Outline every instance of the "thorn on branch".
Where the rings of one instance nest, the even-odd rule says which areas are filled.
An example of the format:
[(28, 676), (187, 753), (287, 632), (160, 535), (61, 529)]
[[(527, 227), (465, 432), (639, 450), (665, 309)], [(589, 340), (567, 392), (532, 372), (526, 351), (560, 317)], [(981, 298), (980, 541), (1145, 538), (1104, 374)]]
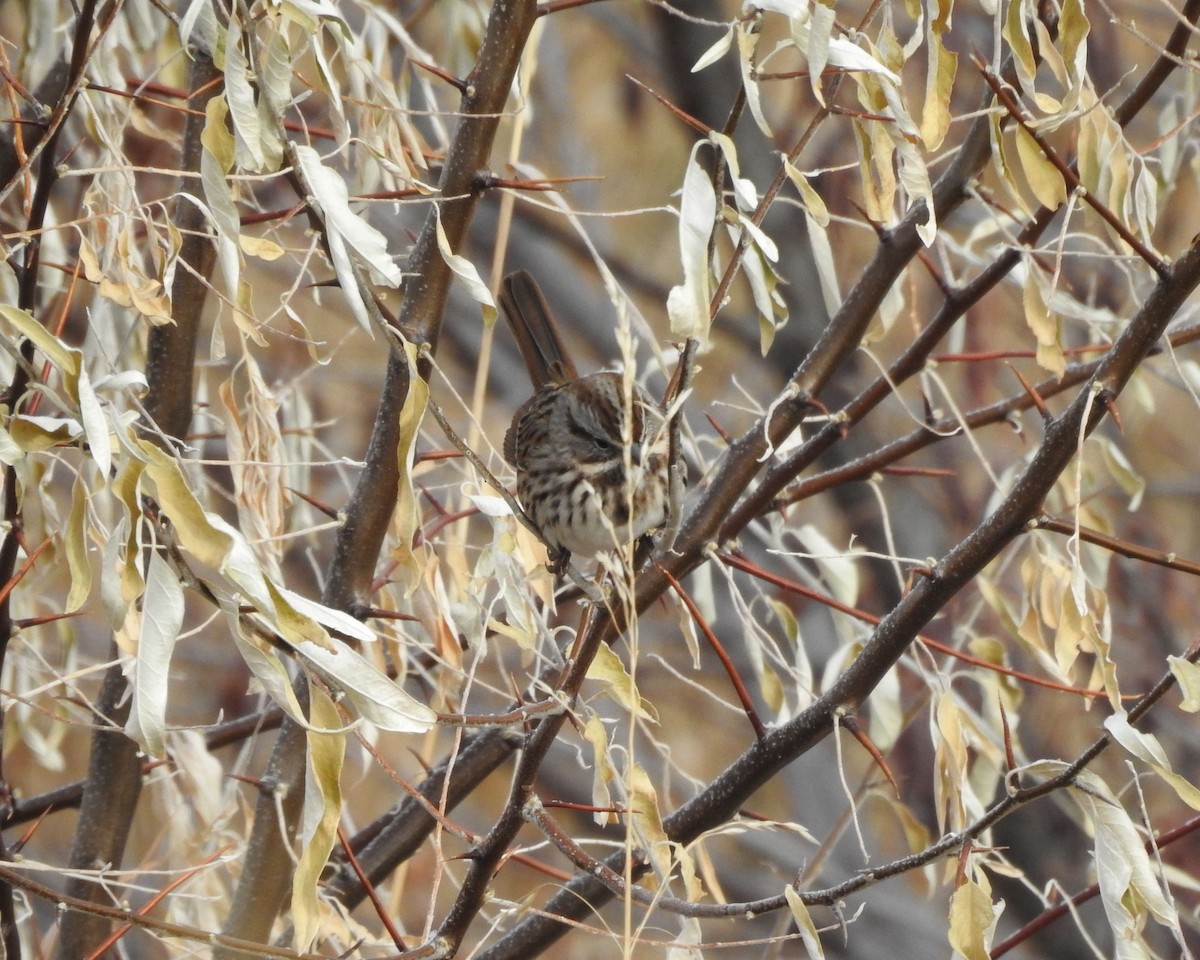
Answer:
[(1053, 419), (1052, 414), (1040, 394), (1031, 382), (1012, 364), (1008, 363), (1010, 369), (1019, 381), (1041, 416), (1044, 423), (1049, 424)]
[(466, 80), (456, 77), (448, 72), (434, 65), (409, 57), (408, 59), (410, 63), (434, 75), (456, 89), (461, 95), (466, 96), (470, 90), (470, 86)]
[(644, 90), (660, 103), (670, 112), (684, 123), (705, 137), (709, 137), (713, 132), (713, 127), (696, 118), (672, 103), (642, 81), (630, 74), (626, 74), (628, 79)]
[(897, 781), (879, 748), (875, 745), (865, 730), (863, 730), (855, 716), (847, 714), (839, 717), (839, 723), (854, 736), (857, 741), (865, 748), (891, 785), (897, 797), (901, 796)]
[(1103, 405), (1109, 415), (1116, 425), (1119, 431), (1123, 434), (1123, 426), (1116, 401), (1116, 396), (1111, 390), (1103, 389), (1097, 397), (1098, 402)]
[(882, 223), (870, 216), (866, 210), (852, 198), (848, 201), (859, 213), (864, 221), (875, 231), (878, 240), (882, 242), (886, 240), (888, 232), (886, 227)]
[(1019, 779), (1016, 773), (1018, 767), (1013, 746), (1010, 726), (1002, 698), (998, 697), (998, 704), (1002, 728), (1006, 762), (1006, 788), (1010, 785), (1018, 789), (1020, 788)]

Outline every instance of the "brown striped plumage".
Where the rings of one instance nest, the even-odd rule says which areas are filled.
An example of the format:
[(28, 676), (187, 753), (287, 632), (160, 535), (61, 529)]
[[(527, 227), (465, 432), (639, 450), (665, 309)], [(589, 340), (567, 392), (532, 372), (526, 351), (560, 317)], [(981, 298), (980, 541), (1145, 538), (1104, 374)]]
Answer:
[(638, 385), (627, 383), (621, 374), (608, 372), (581, 377), (565, 351), (556, 326), (538, 286), (530, 275), (521, 271), (504, 279), (500, 300), (535, 385), (535, 394), (519, 408), (505, 437), (504, 454), (517, 472), (517, 495), (525, 511), (551, 549), (586, 556), (634, 541), (663, 523), (667, 515), (668, 438), (662, 411)]

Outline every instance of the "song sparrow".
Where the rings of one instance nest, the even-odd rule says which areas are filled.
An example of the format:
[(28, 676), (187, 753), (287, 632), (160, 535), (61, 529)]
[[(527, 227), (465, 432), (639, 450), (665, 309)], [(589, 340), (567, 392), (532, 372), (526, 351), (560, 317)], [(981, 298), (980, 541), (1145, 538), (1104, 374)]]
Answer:
[[(517, 472), (517, 497), (562, 569), (571, 553), (587, 556), (634, 541), (666, 520), (668, 507), (668, 433), (661, 409), (638, 385), (626, 382), (622, 373), (604, 372), (581, 377), (564, 347), (540, 287), (527, 272), (517, 272), (504, 278), (500, 300), (536, 389), (535, 394), (518, 409), (504, 440), (504, 455)], [(632, 409), (626, 409), (626, 397), (632, 395)]]

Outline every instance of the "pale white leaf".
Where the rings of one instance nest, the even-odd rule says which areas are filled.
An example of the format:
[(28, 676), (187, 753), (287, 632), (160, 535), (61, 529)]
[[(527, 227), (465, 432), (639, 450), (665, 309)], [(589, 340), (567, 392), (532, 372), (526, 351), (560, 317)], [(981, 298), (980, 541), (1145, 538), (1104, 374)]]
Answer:
[(248, 633), (234, 602), (222, 597), (219, 602), (228, 619), (238, 651), (254, 678), (265, 693), (286, 712), (291, 719), (302, 726), (307, 726), (307, 719), (296, 698), (287, 666), (277, 652)]
[(822, 579), (828, 584), (835, 597), (844, 604), (855, 605), (859, 600), (860, 581), (858, 573), (858, 562), (845, 550), (837, 548), (821, 529), (812, 524), (804, 524), (795, 529), (794, 534), (807, 550), (805, 555), (816, 563), (821, 572)]
[(195, 46), (211, 58), (217, 48), (218, 26), (213, 3), (209, 0), (190, 0), (179, 21), (179, 32), (181, 47)]
[(679, 234), (683, 281), (669, 292), (667, 305), (672, 333), (678, 336), (697, 338), (702, 344), (706, 343), (709, 331), (712, 284), (708, 261), (708, 244), (716, 222), (717, 198), (709, 176), (697, 160), (697, 154), (702, 144), (698, 143), (693, 148), (685, 174), (681, 197)]
[(830, 62), (832, 37), (836, 13), (833, 7), (816, 2), (810, 8), (808, 21), (794, 28), (793, 32), (808, 62), (811, 87), (819, 103), (825, 105), (823, 76), (826, 65)]
[(1194, 809), (1200, 810), (1200, 788), (1172, 770), (1168, 757), (1155, 735), (1138, 730), (1131, 725), (1125, 712), (1121, 711), (1105, 718), (1104, 725), (1109, 734), (1129, 753), (1151, 766), (1161, 779), (1176, 792), (1180, 799)]
[(318, 208), (324, 220), (329, 254), (342, 291), (355, 317), (365, 330), (372, 332), (371, 322), (361, 295), (351, 260), (351, 252), (357, 255), (361, 264), (369, 271), (374, 282), (394, 287), (400, 285), (402, 274), (389, 255), (385, 236), (350, 208), (348, 188), (339, 174), (323, 165), (316, 150), (303, 144), (293, 147), (295, 161), (312, 196), (308, 199)]
[(856, 46), (844, 37), (829, 37), (829, 62), (835, 66), (856, 73), (875, 73), (896, 85), (900, 86), (900, 75), (882, 64), (862, 48)]
[(243, 34), (241, 24), (235, 17), (229, 21), (225, 46), (225, 92), (237, 147), (238, 164), (257, 173), (266, 170), (267, 166), (261, 141), (262, 137), (259, 114), (248, 62), (241, 47)]
[(747, 106), (760, 131), (767, 137), (772, 137), (772, 132), (766, 120), (762, 107), (760, 93), (755, 70), (755, 59), (759, 33), (754, 22), (746, 19), (737, 25), (738, 59)]
[(835, 315), (842, 305), (835, 258), (826, 228), (811, 217), (806, 215), (809, 241), (826, 311), (829, 316)]
[(149, 756), (162, 757), (166, 755), (164, 741), (170, 660), (183, 623), (184, 609), (184, 594), (177, 576), (160, 552), (150, 549), (136, 661), (132, 706), (126, 732)]
[[(1103, 904), (1120, 960), (1149, 957), (1142, 934), (1145, 920), (1148, 916), (1175, 932), (1180, 931), (1176, 911), (1162, 890), (1155, 868), (1145, 848), (1143, 840), (1127, 811), (1100, 777), (1086, 770), (1077, 775), (1077, 787), (1070, 794), (1091, 821), (1095, 837), (1095, 867)], [(1063, 764), (1043, 761), (1030, 768), (1049, 770), (1051, 776), (1061, 771)]]
[(722, 58), (730, 50), (734, 35), (734, 26), (730, 25), (722, 35), (709, 49), (704, 52), (691, 69), (692, 73), (699, 72)]
[(436, 714), (427, 706), (416, 700), (347, 645), (333, 640), (332, 649), (314, 642), (301, 642), (295, 646), (295, 652), (323, 675), (338, 689), (345, 693), (359, 715), (382, 729), (398, 732), (425, 732), (437, 721)]
[(303, 616), (308, 617), (325, 627), (361, 642), (375, 642), (378, 638), (376, 634), (362, 622), (342, 611), (334, 609), (281, 586), (275, 584), (276, 593), (289, 604), (293, 610)]
[[(759, 199), (758, 192), (752, 180), (741, 176), (737, 148), (732, 138), (718, 131), (712, 131), (709, 138), (721, 150), (726, 162), (729, 176), (733, 186), (735, 199), (738, 210), (744, 213), (752, 212), (757, 208)], [(777, 259), (774, 254), (771, 259)]]
[(330, 21), (340, 27), (343, 32), (349, 33), (349, 27), (342, 13), (331, 0), (283, 0), (280, 7), (285, 14), (296, 19), (305, 24), (314, 24), (319, 21), (324, 20)]
[(6, 428), (0, 425), (0, 462), (8, 466), (13, 466), (25, 457), (25, 451), (14, 440)]
[(665, 955), (665, 960), (703, 960), (703, 954), (699, 948), (702, 941), (702, 933), (699, 921), (694, 918), (682, 917), (680, 921), (680, 931), (668, 948)]
[(512, 510), (507, 502), (502, 497), (476, 493), (464, 490), (464, 494), (482, 515), (495, 518), (512, 516)]
[(899, 139), (895, 142), (900, 164), (899, 169), (900, 179), (906, 189), (910, 206), (923, 201), (925, 208), (925, 220), (915, 227), (918, 235), (926, 246), (931, 245), (936, 237), (937, 225), (932, 192), (932, 187), (927, 168), (919, 150), (915, 144), (905, 139)]
[(1183, 697), (1179, 708), (1187, 712), (1200, 712), (1200, 666), (1186, 659), (1175, 656), (1168, 656), (1169, 667), (1180, 687)]
[(488, 287), (481, 279), (473, 263), (468, 259), (452, 251), (440, 217), (440, 207), (435, 207), (437, 245), (440, 253), (454, 275), (462, 282), (471, 298), (483, 307), (486, 322), (492, 322), (497, 314), (496, 305)]
[(1146, 481), (1133, 467), (1122, 449), (1110, 440), (1101, 444), (1101, 450), (1109, 473), (1129, 498), (1126, 508), (1130, 513), (1139, 509), (1146, 487)]
[(107, 482), (112, 462), (107, 418), (85, 370), (81, 367), (77, 387), (83, 431), (103, 483)]
[(807, 20), (810, 7), (810, 0), (747, 0), (742, 11), (747, 12), (753, 9), (758, 9), (781, 14), (793, 20), (802, 22)]

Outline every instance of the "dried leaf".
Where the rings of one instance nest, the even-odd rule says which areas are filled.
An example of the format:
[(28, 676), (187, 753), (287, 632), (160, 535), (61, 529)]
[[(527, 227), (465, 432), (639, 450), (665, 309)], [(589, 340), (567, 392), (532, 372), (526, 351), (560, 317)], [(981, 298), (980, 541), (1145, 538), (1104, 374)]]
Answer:
[(608, 645), (602, 645), (587, 671), (587, 677), (600, 683), (609, 697), (628, 711), (643, 720), (658, 723), (657, 714), (652, 705), (640, 696), (633, 681), (619, 657)]
[(403, 275), (388, 253), (386, 237), (350, 208), (348, 187), (340, 175), (323, 164), (318, 153), (311, 147), (300, 144), (293, 147), (295, 161), (313, 195), (308, 198), (322, 213), (329, 254), (343, 294), (356, 318), (366, 331), (371, 332), (371, 321), (362, 298), (351, 260), (352, 252), (369, 273), (374, 282), (394, 287), (399, 286)]
[(1050, 309), (1050, 293), (1043, 280), (1038, 265), (1030, 263), (1026, 272), (1023, 294), (1023, 303), (1026, 323), (1034, 334), (1037, 344), (1037, 362), (1050, 373), (1060, 377), (1066, 369), (1066, 359), (1060, 337), (1060, 325), (1057, 317)]
[(601, 826), (617, 822), (618, 818), (617, 814), (609, 809), (613, 806), (609, 785), (619, 778), (619, 773), (612, 765), (608, 749), (607, 733), (600, 717), (594, 715), (588, 718), (583, 730), (583, 737), (592, 747), (593, 770), (591, 802), (597, 809), (593, 815), (594, 821)]
[(1186, 659), (1173, 655), (1168, 657), (1169, 667), (1180, 687), (1183, 697), (1180, 708), (1186, 712), (1200, 712), (1200, 666)]
[(1200, 789), (1185, 778), (1174, 772), (1163, 748), (1154, 735), (1134, 728), (1129, 722), (1127, 714), (1122, 710), (1105, 717), (1104, 728), (1129, 753), (1150, 766), (1181, 800), (1193, 809), (1200, 810)]
[(817, 929), (806, 906), (801, 899), (799, 893), (790, 884), (783, 890), (792, 918), (796, 925), (810, 960), (823, 960), (824, 954)]
[(732, 47), (736, 25), (730, 25), (716, 42), (702, 54), (691, 69), (692, 73), (699, 72), (722, 58)]
[(440, 208), (435, 208), (435, 223), (437, 244), (442, 257), (453, 273), (463, 284), (471, 298), (483, 308), (484, 321), (489, 325), (494, 322), (497, 316), (496, 304), (487, 285), (481, 279), (473, 263), (468, 259), (452, 251), (441, 221)]
[(326, 693), (315, 685), (310, 685), (310, 726), (306, 739), (307, 758), (303, 812), (297, 838), (300, 854), (292, 880), (291, 912), (293, 925), (293, 946), (298, 951), (307, 951), (321, 931), (321, 908), (318, 890), (321, 874), (336, 841), (342, 806), (340, 779), (345, 751), (345, 733), (341, 731), (342, 721), (337, 709)]
[(436, 722), (437, 716), (429, 707), (413, 698), (398, 685), (347, 645), (338, 641), (325, 644), (303, 641), (295, 645), (295, 652), (348, 698), (357, 714), (381, 729), (404, 733), (418, 733), (428, 731)]
[(242, 48), (245, 36), (239, 18), (233, 15), (229, 21), (224, 48), (225, 52), (224, 72), (225, 92), (235, 143), (235, 154), (238, 165), (253, 172), (267, 172), (268, 167), (262, 141), (263, 135), (255, 94), (256, 81), (251, 75), (248, 60)]
[(988, 960), (996, 924), (1003, 909), (1003, 901), (993, 904), (990, 891), (974, 881), (968, 880), (958, 886), (951, 898), (948, 937), (956, 957), (961, 957), (965, 960)]
[(71, 508), (64, 533), (65, 549), (70, 581), (70, 588), (65, 606), (65, 612), (70, 613), (80, 609), (90, 594), (93, 576), (92, 567), (88, 553), (87, 520), (87, 487), (81, 475), (77, 475), (72, 488), (72, 499)]
[(634, 764), (629, 772), (627, 782), (630, 823), (640, 845), (649, 856), (658, 879), (663, 882), (671, 875), (673, 864), (671, 853), (673, 846), (663, 827), (657, 793), (647, 771), (639, 764)]
[(698, 162), (698, 153), (703, 144), (698, 142), (693, 148), (685, 174), (680, 205), (679, 233), (683, 283), (672, 288), (668, 296), (667, 307), (673, 334), (682, 337), (695, 337), (703, 345), (707, 343), (710, 324), (710, 304), (712, 293), (712, 281), (708, 258), (709, 242), (715, 225), (717, 198), (710, 178)]
[(1066, 184), (1062, 174), (1049, 159), (1028, 131), (1022, 126), (1017, 126), (1016, 131), (1016, 144), (1021, 163), (1022, 174), (1038, 202), (1047, 208), (1054, 209), (1066, 202), (1067, 194)]
[(760, 35), (754, 20), (740, 20), (736, 26), (736, 35), (738, 51), (738, 59), (746, 101), (746, 105), (760, 131), (768, 138), (772, 136), (772, 132), (763, 112), (755, 67), (758, 39)]
[[(393, 523), (396, 529), (396, 544), (391, 555), (397, 562), (396, 578), (407, 596), (411, 596), (420, 584), (426, 565), (427, 545), (414, 546), (421, 519), (413, 477), (413, 471), (417, 439), (428, 401), (429, 392), (427, 383), (420, 377), (413, 375), (399, 418), (399, 435), (397, 448), (398, 468), (398, 493)], [(417, 353), (414, 344), (404, 342), (402, 346), (410, 371), (417, 371)]]
[(932, 151), (940, 147), (949, 129), (952, 116), (951, 109), (951, 96), (957, 71), (957, 54), (947, 50), (941, 38), (950, 28), (952, 0), (938, 0), (936, 17), (931, 16), (927, 37), (928, 55), (926, 90), (921, 122), (921, 139), (926, 149)]
[(183, 622), (184, 608), (184, 594), (177, 576), (158, 549), (150, 549), (147, 566), (146, 585), (134, 670), (133, 702), (125, 731), (149, 756), (166, 757), (164, 740), (170, 661)]

